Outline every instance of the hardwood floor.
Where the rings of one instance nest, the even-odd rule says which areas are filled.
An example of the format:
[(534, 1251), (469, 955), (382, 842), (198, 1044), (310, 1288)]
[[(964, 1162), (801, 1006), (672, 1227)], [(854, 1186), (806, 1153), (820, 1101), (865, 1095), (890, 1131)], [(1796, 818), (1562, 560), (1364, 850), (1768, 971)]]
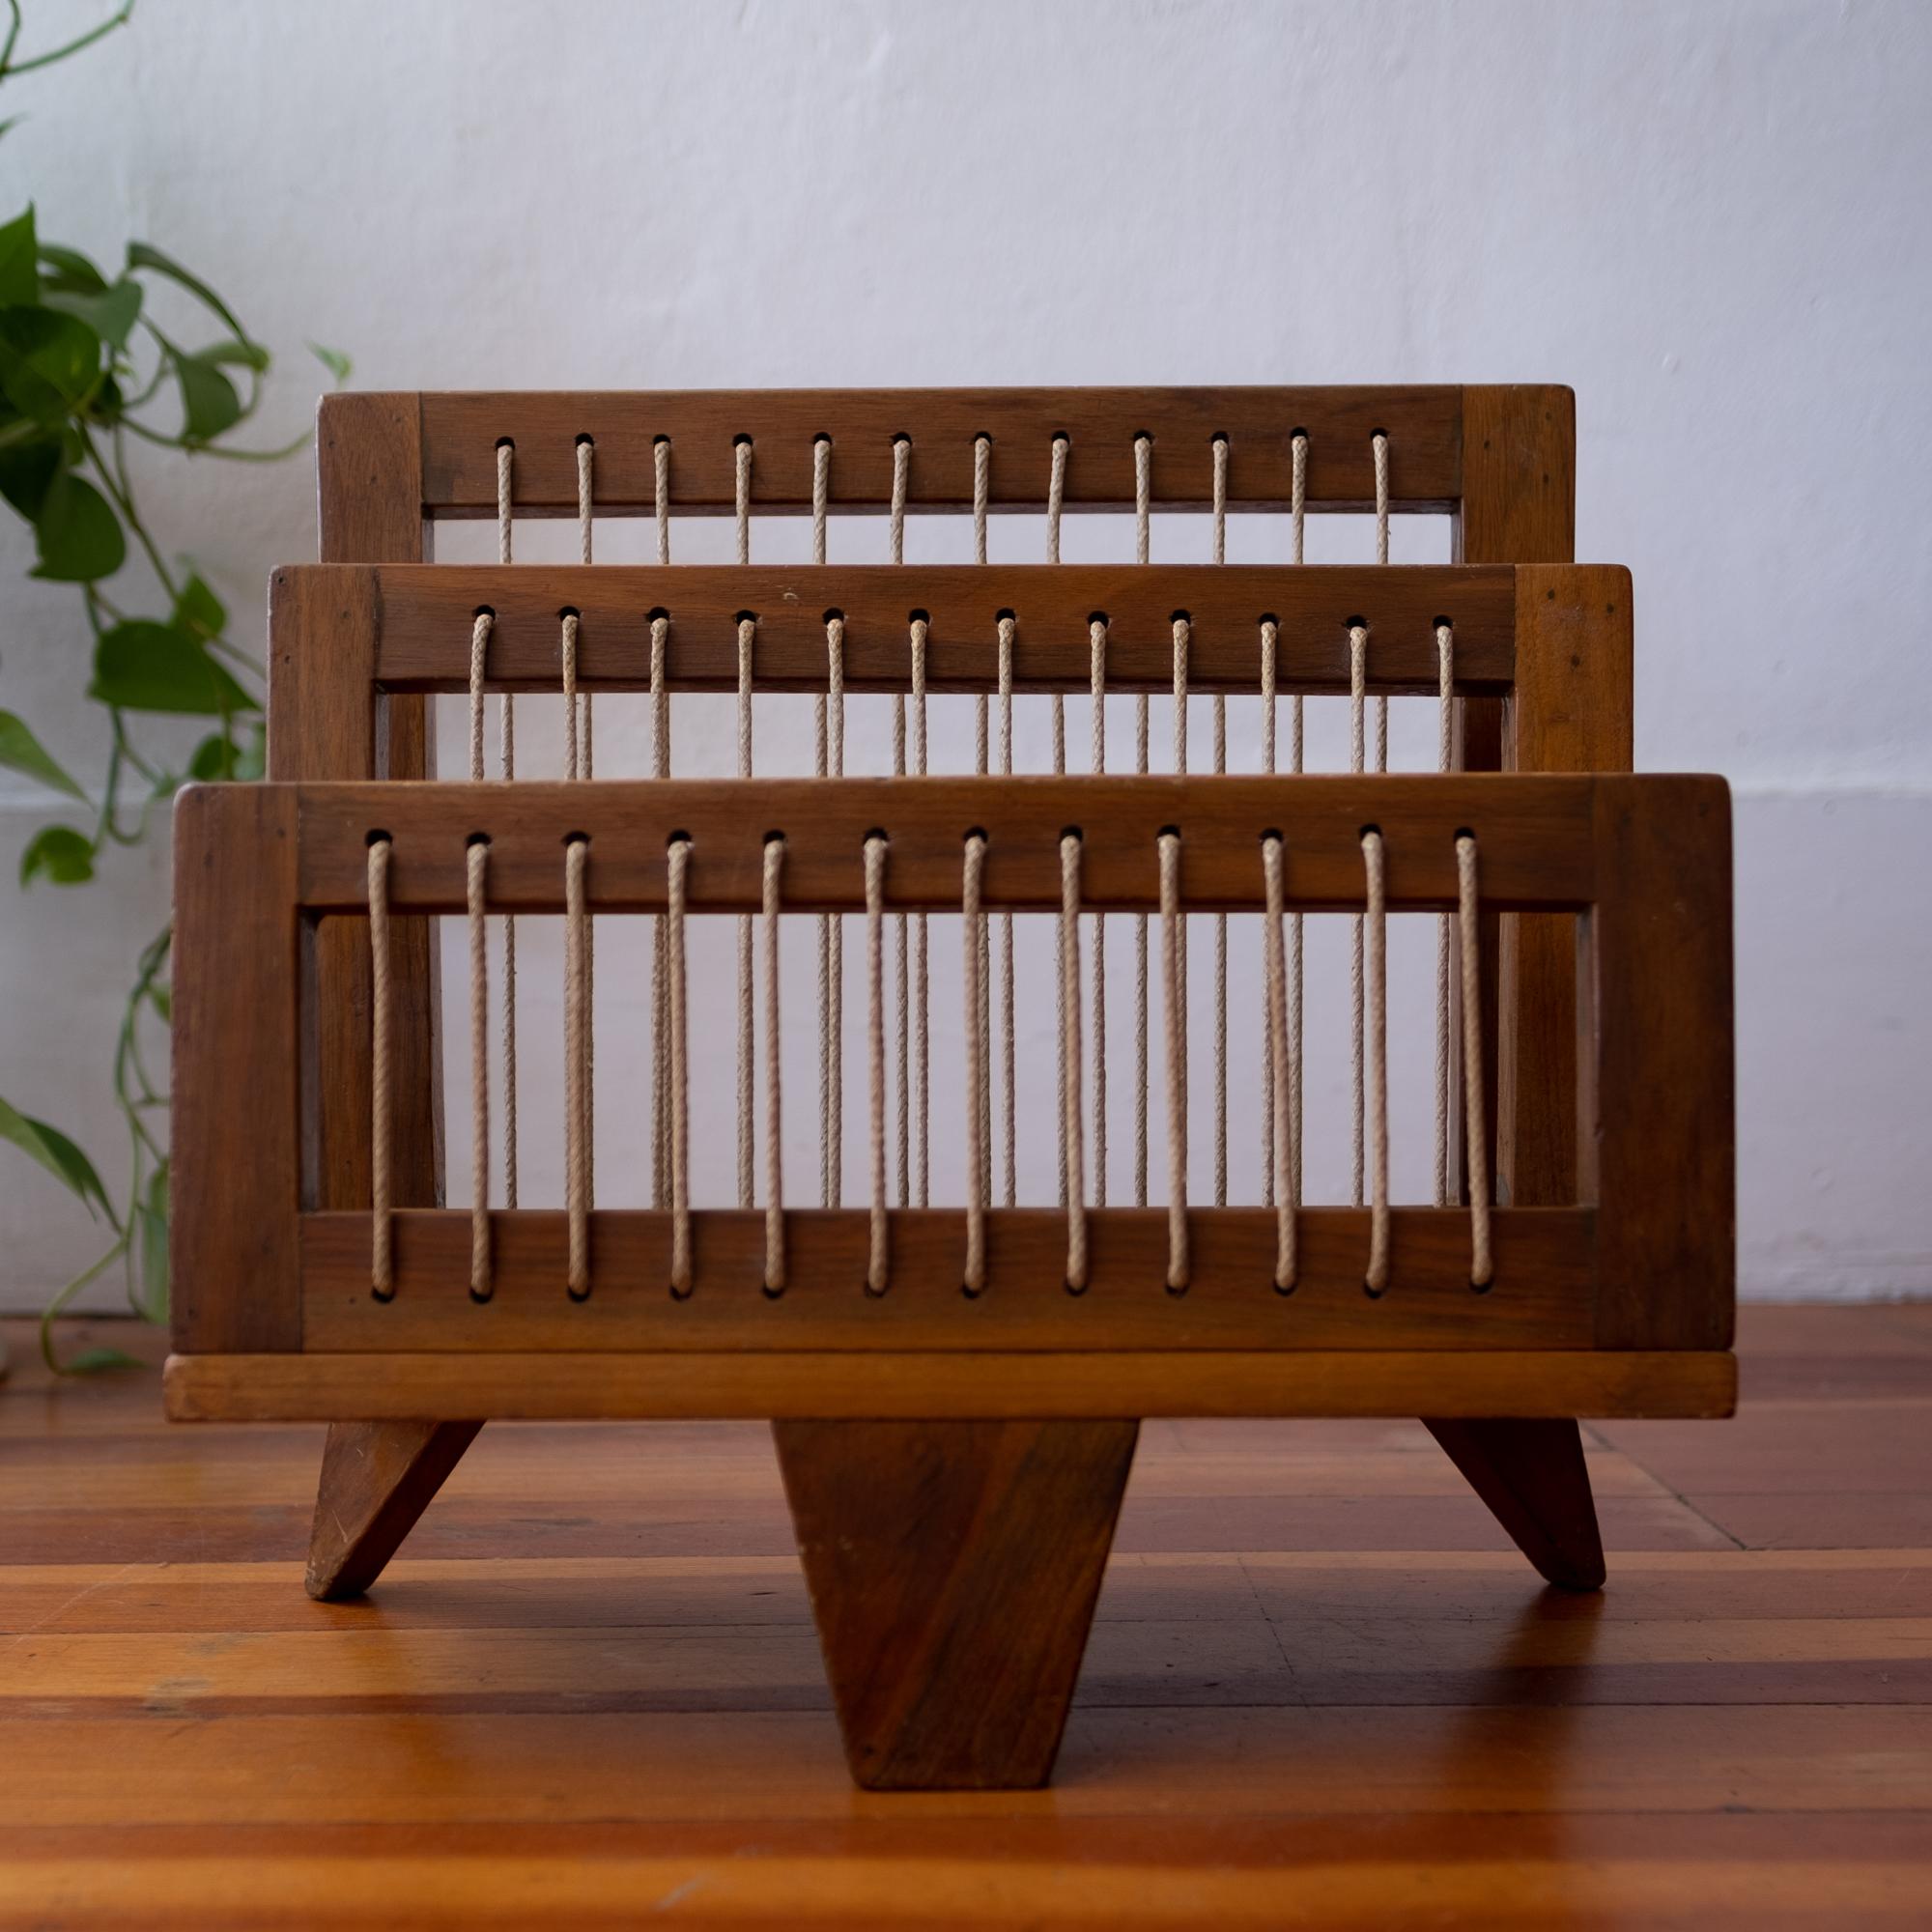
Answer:
[(1441, 1925), (1612, 1928), (1932, 1924), (1932, 1306), (1744, 1310), (1742, 1414), (1730, 1424), (1614, 1423), (1585, 1430), (1611, 1577), (1601, 1597), (1548, 1592), (1417, 1423), (1148, 1424), (1055, 1785), (1044, 1793), (866, 1796), (847, 1783), (767, 1431), (746, 1426), (487, 1428), (368, 1602), (313, 1604), (300, 1585), (320, 1428), (168, 1428), (152, 1372), (50, 1388), (16, 1326), (14, 1380), (0, 1386), (0, 1923), (47, 1927), (699, 1923), (829, 1927)]

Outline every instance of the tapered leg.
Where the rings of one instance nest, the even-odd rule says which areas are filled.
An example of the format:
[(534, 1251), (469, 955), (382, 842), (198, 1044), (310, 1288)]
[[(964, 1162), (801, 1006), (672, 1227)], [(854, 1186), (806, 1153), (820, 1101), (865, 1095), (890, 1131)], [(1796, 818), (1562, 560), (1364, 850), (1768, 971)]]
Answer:
[(1028, 1788), (1047, 1781), (1063, 1732), (1137, 1437), (1138, 1423), (1116, 1421), (777, 1422), (774, 1434), (849, 1765), (857, 1782), (871, 1789)]
[(1568, 1419), (1424, 1419), (1424, 1423), (1533, 1565), (1551, 1583), (1569, 1590), (1595, 1591), (1605, 1581), (1605, 1562), (1577, 1423)]
[(305, 1578), (308, 1595), (321, 1601), (357, 1597), (373, 1583), (483, 1425), (480, 1421), (392, 1421), (331, 1424), (326, 1444)]

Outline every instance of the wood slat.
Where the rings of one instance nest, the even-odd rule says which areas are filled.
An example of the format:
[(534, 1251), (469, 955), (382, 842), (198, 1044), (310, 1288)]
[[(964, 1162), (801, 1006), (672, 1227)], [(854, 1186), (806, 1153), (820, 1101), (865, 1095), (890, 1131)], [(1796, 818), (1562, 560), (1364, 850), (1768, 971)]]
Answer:
[(758, 1353), (489, 1352), (172, 1355), (163, 1377), (169, 1412), (176, 1420), (294, 1420), (474, 1415), (536, 1419), (574, 1417), (747, 1418), (1135, 1417), (1173, 1415), (1472, 1416), (1727, 1415), (1735, 1403), (1735, 1358), (1719, 1351), (1479, 1351), (1131, 1352), (1088, 1349), (1077, 1353), (773, 1351)]
[(835, 511), (883, 512), (890, 503), (894, 439), (911, 438), (907, 507), (916, 513), (971, 506), (975, 438), (991, 438), (990, 502), (1003, 511), (1044, 507), (1053, 437), (1069, 438), (1064, 503), (1068, 511), (1131, 509), (1134, 502), (1134, 438), (1152, 437), (1151, 498), (1158, 509), (1205, 508), (1211, 498), (1212, 439), (1228, 437), (1230, 507), (1280, 511), (1291, 502), (1293, 436), (1307, 434), (1307, 505), (1318, 510), (1360, 509), (1374, 504), (1373, 435), (1388, 435), (1391, 504), (1403, 510), (1447, 510), (1461, 498), (1463, 390), (1456, 386), (1111, 387), (422, 393), (420, 397), (422, 502), (436, 516), (495, 515), (498, 441), (515, 444), (514, 501), (518, 515), (576, 515), (578, 437), (593, 439), (597, 508), (637, 515), (655, 507), (654, 442), (671, 441), (670, 501), (675, 514), (729, 514), (734, 503), (736, 439), (753, 440), (753, 507), (758, 515), (810, 510), (814, 439), (831, 437), (830, 503)]
[(1587, 1347), (1592, 1337), (1593, 1233), (1587, 1209), (1500, 1210), (1493, 1219), (1495, 1286), (1481, 1295), (1469, 1289), (1469, 1217), (1457, 1209), (1397, 1208), (1392, 1215), (1390, 1290), (1374, 1301), (1362, 1292), (1369, 1214), (1357, 1208), (1304, 1209), (1298, 1219), (1299, 1283), (1291, 1296), (1274, 1292), (1275, 1216), (1264, 1208), (1200, 1209), (1190, 1216), (1190, 1288), (1180, 1295), (1166, 1291), (1166, 1210), (1109, 1208), (1089, 1213), (1090, 1288), (1077, 1297), (1065, 1291), (1065, 1215), (1057, 1209), (992, 1210), (987, 1217), (987, 1290), (976, 1298), (962, 1293), (966, 1219), (959, 1209), (895, 1210), (889, 1214), (891, 1283), (882, 1295), (865, 1292), (869, 1217), (862, 1210), (795, 1210), (786, 1215), (786, 1289), (776, 1298), (763, 1293), (764, 1217), (760, 1211), (708, 1210), (693, 1214), (695, 1292), (682, 1302), (668, 1295), (670, 1215), (658, 1211), (599, 1210), (590, 1217), (591, 1295), (580, 1304), (565, 1295), (566, 1215), (529, 1208), (493, 1215), (493, 1299), (480, 1306), (469, 1297), (469, 1215), (466, 1211), (402, 1212), (394, 1221), (397, 1296), (384, 1305), (369, 1293), (370, 1220), (362, 1212), (304, 1216), (301, 1231), (305, 1346), (318, 1350), (1080, 1350), (1539, 1349)]
[[(906, 691), (910, 684), (909, 622), (916, 611), (927, 618), (926, 680), (933, 693), (985, 691), (995, 687), (999, 617), (1014, 616), (1013, 688), (1087, 692), (1091, 674), (1090, 619), (1107, 617), (1106, 678), (1111, 693), (1173, 689), (1173, 616), (1189, 615), (1188, 676), (1192, 690), (1257, 691), (1262, 620), (1278, 623), (1277, 678), (1281, 694), (1349, 692), (1350, 623), (1369, 626), (1367, 671), (1372, 692), (1435, 694), (1438, 688), (1436, 622), (1453, 624), (1458, 689), (1500, 692), (1514, 677), (1517, 574), (1509, 568), (1243, 565), (753, 566), (389, 566), (374, 572), (376, 678), (389, 691), (467, 690), (473, 616), (484, 607), (495, 613), (485, 671), (490, 689), (555, 691), (560, 677), (561, 612), (579, 613), (578, 677), (586, 689), (647, 689), (652, 614), (668, 617), (665, 675), (671, 690), (736, 690), (738, 617), (755, 616), (754, 688), (823, 692), (827, 678), (826, 615), (843, 614), (842, 674), (848, 691)], [(305, 565), (278, 571), (271, 586), (271, 627), (308, 581), (353, 574)]]
[(1478, 834), (1483, 899), (1492, 906), (1580, 907), (1593, 896), (1592, 780), (1415, 777), (677, 781), (417, 786), (325, 785), (300, 788), (301, 903), (322, 912), (367, 908), (367, 838), (378, 828), (392, 837), (391, 905), (399, 911), (458, 912), (466, 906), (466, 842), (472, 832), (490, 835), (489, 903), (496, 910), (561, 911), (565, 837), (587, 836), (586, 902), (593, 911), (660, 911), (667, 901), (665, 845), (676, 831), (694, 839), (687, 902), (697, 913), (759, 908), (765, 834), (786, 834), (783, 902), (790, 911), (864, 909), (863, 842), (877, 828), (892, 839), (883, 891), (889, 908), (949, 910), (959, 905), (962, 840), (976, 827), (988, 837), (982, 894), (986, 906), (1058, 910), (1061, 900), (1059, 832), (1070, 824), (1083, 830), (1082, 898), (1087, 909), (1157, 910), (1157, 836), (1170, 825), (1181, 830), (1180, 895), (1190, 910), (1254, 910), (1264, 899), (1259, 839), (1272, 828), (1286, 838), (1285, 890), (1290, 903), (1311, 910), (1355, 908), (1365, 901), (1360, 831), (1373, 822), (1385, 837), (1387, 901), (1392, 909), (1436, 909), (1456, 902), (1454, 837), (1464, 826)]

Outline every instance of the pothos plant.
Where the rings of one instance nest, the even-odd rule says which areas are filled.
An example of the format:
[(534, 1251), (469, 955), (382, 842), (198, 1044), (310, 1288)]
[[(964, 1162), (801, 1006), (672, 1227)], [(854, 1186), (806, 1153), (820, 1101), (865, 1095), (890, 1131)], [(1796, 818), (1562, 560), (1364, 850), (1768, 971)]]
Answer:
[[(263, 774), (262, 670), (229, 637), (226, 609), (187, 559), (166, 555), (139, 502), (128, 457), (135, 445), (247, 463), (282, 461), (308, 441), (257, 450), (228, 440), (256, 414), (271, 356), (207, 282), (151, 243), (131, 242), (116, 272), (41, 235), (33, 206), (0, 227), (0, 497), (35, 533), (34, 578), (73, 586), (89, 653), (86, 696), (105, 711), (105, 765), (85, 783), (53, 758), (24, 718), (0, 709), (0, 763), (64, 799), (64, 814), (34, 833), (18, 861), (22, 886), (79, 887), (102, 875), (116, 848), (137, 845), (155, 830), (163, 806), (185, 780), (250, 781)], [(169, 928), (141, 948), (112, 1045), (111, 1084), (129, 1142), (121, 1184), (112, 1190), (73, 1138), (0, 1098), (0, 1136), (38, 1162), (104, 1224), (105, 1251), (54, 1295), (42, 1318), (42, 1352), (56, 1371), (75, 1372), (128, 1363), (122, 1351), (94, 1348), (60, 1361), (49, 1324), (86, 1285), (118, 1264), (133, 1309), (152, 1321), (167, 1317), (167, 1086), (155, 1070), (154, 1032), (169, 1020)], [(0, 82), (78, 52), (128, 21), (133, 0), (74, 41), (30, 58), (15, 58), (22, 23), (18, 0), (3, 0), (10, 23), (0, 38)], [(203, 718), (208, 730), (180, 769), (154, 750), (143, 725), (159, 716)], [(345, 357), (310, 344), (338, 382), (349, 374)]]

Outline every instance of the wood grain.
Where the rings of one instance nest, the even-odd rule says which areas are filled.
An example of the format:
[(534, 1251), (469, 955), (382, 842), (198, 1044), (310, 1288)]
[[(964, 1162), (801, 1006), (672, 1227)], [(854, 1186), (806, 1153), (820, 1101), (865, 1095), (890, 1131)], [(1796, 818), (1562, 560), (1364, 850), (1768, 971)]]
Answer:
[(1447, 509), (1461, 499), (1465, 390), (1442, 387), (978, 388), (440, 393), (362, 400), (402, 413), (420, 406), (423, 502), (437, 517), (495, 515), (498, 441), (515, 445), (513, 498), (517, 515), (577, 514), (576, 439), (594, 441), (597, 507), (636, 515), (655, 507), (654, 442), (671, 443), (670, 503), (677, 514), (728, 514), (734, 505), (736, 440), (753, 443), (752, 501), (755, 514), (795, 514), (810, 510), (814, 440), (832, 440), (828, 500), (834, 512), (884, 512), (891, 497), (894, 439), (909, 437), (908, 508), (915, 513), (966, 508), (972, 501), (975, 439), (991, 439), (989, 502), (1003, 511), (1044, 507), (1053, 437), (1069, 438), (1064, 501), (1070, 512), (1133, 508), (1135, 437), (1152, 438), (1151, 498), (1157, 509), (1206, 509), (1211, 497), (1212, 439), (1227, 436), (1229, 504), (1258, 510), (1286, 510), (1291, 498), (1292, 440), (1297, 430), (1308, 435), (1306, 499), (1315, 510), (1363, 509), (1374, 503), (1373, 436), (1388, 435), (1391, 504), (1404, 510)]
[(1007, 1417), (1549, 1415), (1727, 1415), (1735, 1405), (1736, 1364), (1728, 1353), (1681, 1350), (1174, 1352), (1085, 1350), (1075, 1353), (787, 1351), (654, 1354), (467, 1351), (426, 1353), (175, 1354), (165, 1372), (168, 1411), (177, 1420), (414, 1419), (424, 1414), (545, 1419), (559, 1417), (967, 1419)]

